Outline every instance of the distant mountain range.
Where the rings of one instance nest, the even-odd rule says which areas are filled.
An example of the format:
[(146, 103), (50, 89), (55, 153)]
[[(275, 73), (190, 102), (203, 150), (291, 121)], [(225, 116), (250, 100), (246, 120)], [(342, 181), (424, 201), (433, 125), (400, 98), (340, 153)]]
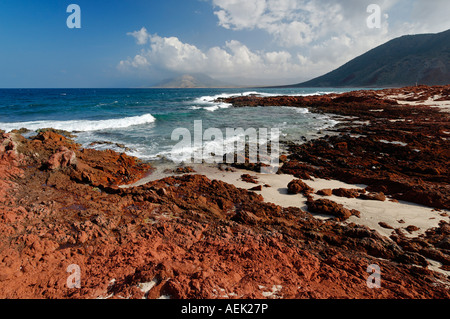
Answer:
[(433, 85), (439, 85), (450, 84), (450, 30), (435, 34), (424, 34), (401, 36), (371, 50), (329, 73), (306, 82), (282, 87), (390, 87), (409, 86), (418, 84)]
[(177, 77), (166, 80), (154, 86), (156, 88), (222, 88), (237, 87), (232, 85), (216, 80), (204, 74), (198, 73), (194, 74), (187, 74), (181, 75)]

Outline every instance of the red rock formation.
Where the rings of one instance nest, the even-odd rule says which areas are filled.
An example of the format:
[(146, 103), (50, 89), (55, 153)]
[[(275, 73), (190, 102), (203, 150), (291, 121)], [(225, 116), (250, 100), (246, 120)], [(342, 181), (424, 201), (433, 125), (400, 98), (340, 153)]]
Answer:
[(76, 165), (76, 156), (75, 152), (68, 149), (67, 147), (61, 146), (56, 152), (56, 153), (51, 156), (45, 165), (49, 168), (47, 169), (53, 170), (67, 167), (71, 165)]
[(343, 205), (335, 203), (336, 202), (326, 199), (319, 199), (317, 200), (308, 200), (307, 202), (308, 210), (313, 213), (317, 213), (335, 216), (338, 220), (343, 221), (354, 215), (360, 217), (360, 212), (354, 209), (350, 210), (343, 207)]
[(259, 186), (256, 186), (252, 188), (248, 189), (251, 191), (262, 191), (262, 185), (257, 185)]
[(303, 193), (304, 195), (308, 195), (315, 191), (314, 190), (314, 189), (310, 187), (305, 183), (301, 180), (293, 180), (287, 185), (288, 191), (291, 194), (296, 194)]
[(354, 198), (358, 197), (360, 194), (359, 189), (350, 189), (341, 188), (337, 189), (333, 189), (332, 192), (333, 195), (341, 197)]
[(331, 196), (332, 194), (332, 190), (330, 189), (324, 189), (317, 191), (316, 194), (324, 196)]
[(251, 183), (258, 184), (257, 178), (258, 177), (247, 174), (242, 174), (241, 177), (242, 180), (248, 183)]
[(384, 222), (379, 222), (378, 224), (383, 228), (390, 229), (394, 229), (393, 227), (388, 224)]
[(192, 167), (188, 166), (184, 167), (179, 167), (174, 170), (175, 173), (180, 174), (194, 173), (195, 171)]
[(361, 194), (360, 193), (359, 198), (369, 200), (373, 200), (384, 201), (386, 200), (386, 196), (381, 192), (379, 193), (375, 193)]

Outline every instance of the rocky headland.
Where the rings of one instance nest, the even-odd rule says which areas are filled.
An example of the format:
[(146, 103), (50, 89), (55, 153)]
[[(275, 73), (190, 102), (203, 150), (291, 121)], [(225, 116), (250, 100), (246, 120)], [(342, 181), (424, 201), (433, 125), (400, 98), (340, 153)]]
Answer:
[[(449, 101), (450, 86), (444, 87), (417, 87), (303, 97), (238, 97), (225, 100), (235, 106), (278, 106), (307, 107), (312, 112), (335, 114), (340, 122), (334, 133), (303, 143), (290, 143), (288, 155), (281, 158), (282, 164), (279, 173), (293, 175), (286, 189), (307, 199), (307, 208), (287, 207), (267, 202), (257, 189), (247, 190), (197, 173), (190, 169), (180, 169), (177, 174), (139, 186), (124, 188), (119, 186), (130, 185), (152, 173), (152, 167), (132, 157), (109, 150), (103, 151), (82, 148), (62, 132), (43, 131), (27, 139), (18, 132), (0, 133), (0, 298), (365, 298), (449, 299), (450, 295), (450, 245), (449, 202), (450, 115), (441, 104)], [(380, 226), (393, 232), (385, 237), (369, 227), (345, 221), (364, 215), (364, 211), (354, 211), (327, 198), (331, 195), (377, 202), (401, 200), (424, 205), (440, 213), (439, 225), (414, 236), (385, 223)], [(314, 189), (307, 184), (313, 178), (333, 179), (353, 184), (366, 184), (366, 189)], [(378, 265), (381, 271), (381, 288), (368, 288), (369, 265)], [(78, 265), (81, 271), (79, 288), (71, 288), (68, 283), (70, 265)], [(250, 172), (244, 178), (253, 189), (255, 184)], [(405, 225), (412, 234), (417, 230), (414, 225)], [(326, 219), (315, 218), (316, 213), (327, 215)], [(439, 271), (428, 266), (439, 262)]]

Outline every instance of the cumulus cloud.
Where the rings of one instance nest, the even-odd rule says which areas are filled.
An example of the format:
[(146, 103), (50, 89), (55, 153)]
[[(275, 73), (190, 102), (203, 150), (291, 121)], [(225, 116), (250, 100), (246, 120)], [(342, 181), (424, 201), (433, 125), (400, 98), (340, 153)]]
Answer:
[[(218, 19), (218, 25), (228, 29), (237, 30), (248, 30), (259, 29), (265, 31), (274, 37), (281, 47), (303, 47), (309, 45), (322, 43), (332, 37), (349, 37), (354, 38), (364, 36), (380, 36), (380, 32), (376, 34), (366, 27), (367, 7), (374, 0), (345, 0), (341, 1), (311, 0), (213, 0), (214, 12)], [(382, 0), (377, 2), (385, 12), (400, 0)], [(388, 28), (387, 20), (385, 15), (383, 30)]]
[[(147, 37), (149, 45), (133, 58), (120, 61), (119, 66), (120, 69), (129, 71), (134, 69), (151, 71), (157, 69), (162, 69), (173, 72), (184, 73), (204, 73), (217, 78), (230, 78), (237, 75), (249, 78), (258, 78), (262, 76), (270, 77), (275, 76), (283, 79), (290, 72), (300, 72), (300, 60), (286, 51), (280, 51), (262, 52), (250, 50), (247, 46), (236, 40), (227, 41), (223, 47), (216, 46), (203, 51), (193, 45), (181, 41), (175, 37), (161, 37), (155, 34)], [(131, 31), (130, 36), (139, 37), (139, 34)]]
[(136, 31), (127, 33), (127, 35), (129, 35), (135, 37), (137, 44), (142, 45), (146, 44), (149, 39), (149, 35), (146, 28), (144, 27), (143, 27), (138, 31)]

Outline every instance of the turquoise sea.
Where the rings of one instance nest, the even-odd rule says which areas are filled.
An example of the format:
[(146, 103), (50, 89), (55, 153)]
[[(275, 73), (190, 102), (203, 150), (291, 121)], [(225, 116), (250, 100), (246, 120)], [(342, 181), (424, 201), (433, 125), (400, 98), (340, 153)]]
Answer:
[[(212, 128), (220, 128), (225, 133), (225, 128), (244, 128), (266, 129), (278, 128), (281, 132), (280, 141), (287, 140), (299, 141), (302, 136), (307, 136), (321, 130), (334, 126), (337, 122), (327, 115), (312, 113), (306, 109), (283, 107), (254, 107), (234, 108), (227, 104), (215, 102), (218, 97), (255, 94), (265, 96), (288, 95), (312, 95), (350, 91), (357, 88), (338, 89), (334, 88), (302, 88), (296, 89), (274, 88), (250, 89), (243, 89), (0, 89), (0, 129), (7, 131), (24, 128), (34, 131), (41, 128), (53, 128), (76, 132), (76, 141), (86, 147), (101, 149), (109, 148), (135, 156), (145, 160), (170, 159), (171, 151), (178, 141), (172, 139), (172, 132), (177, 128), (188, 128), (193, 134), (194, 121), (201, 120), (203, 129)], [(114, 144), (89, 144), (100, 141)], [(116, 143), (127, 146), (126, 150)], [(31, 131), (28, 135), (36, 134)]]

